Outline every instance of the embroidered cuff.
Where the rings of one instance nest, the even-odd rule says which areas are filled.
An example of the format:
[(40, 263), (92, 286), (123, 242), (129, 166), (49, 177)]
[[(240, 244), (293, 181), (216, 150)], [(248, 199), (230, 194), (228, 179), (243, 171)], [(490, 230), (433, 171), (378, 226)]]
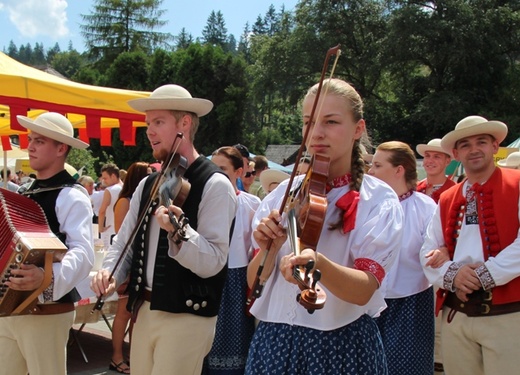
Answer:
[(480, 281), (481, 284), (484, 290), (489, 290), (497, 286), (491, 274), (485, 265), (486, 264), (482, 264), (481, 266), (476, 269), (475, 268), (475, 272)]
[(458, 262), (453, 262), (449, 267), (444, 276), (443, 281), (443, 288), (451, 292), (455, 292), (455, 289), (453, 283), (454, 283), (454, 279), (459, 270), (461, 266)]
[(372, 274), (376, 279), (380, 286), (385, 276), (385, 270), (380, 264), (373, 260), (366, 258), (360, 258), (355, 260), (354, 264), (354, 268), (362, 271), (366, 271)]

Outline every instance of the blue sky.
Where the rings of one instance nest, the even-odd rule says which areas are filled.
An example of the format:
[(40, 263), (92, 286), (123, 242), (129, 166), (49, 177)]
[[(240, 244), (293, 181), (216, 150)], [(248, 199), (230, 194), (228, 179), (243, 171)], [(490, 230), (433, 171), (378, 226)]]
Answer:
[[(83, 52), (84, 46), (79, 26), (83, 22), (80, 14), (89, 14), (95, 1), (89, 0), (0, 0), (0, 51), (6, 49), (11, 40), (18, 46), (29, 43), (34, 47), (35, 43), (43, 43), (45, 49), (51, 48), (58, 42), (62, 50), (66, 50), (70, 40), (73, 44), (73, 48)], [(200, 37), (211, 11), (221, 11), (224, 17), (229, 34), (233, 34), (238, 41), (247, 21), (251, 25), (255, 22), (258, 15), (264, 16), (272, 3), (278, 12), (283, 5), (287, 11), (294, 10), (298, 0), (164, 0), (161, 7), (167, 11), (163, 17), (169, 23), (158, 31), (168, 32), (176, 36), (183, 27), (195, 37)]]

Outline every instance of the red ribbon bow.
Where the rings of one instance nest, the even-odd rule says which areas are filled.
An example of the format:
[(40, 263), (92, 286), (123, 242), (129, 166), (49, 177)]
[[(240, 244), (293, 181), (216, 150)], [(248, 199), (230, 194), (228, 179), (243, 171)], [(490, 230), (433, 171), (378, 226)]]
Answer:
[(337, 201), (336, 206), (344, 211), (343, 214), (343, 233), (347, 233), (351, 231), (355, 228), (355, 224), (357, 212), (358, 203), (360, 198), (358, 192), (354, 190), (351, 190), (344, 195)]

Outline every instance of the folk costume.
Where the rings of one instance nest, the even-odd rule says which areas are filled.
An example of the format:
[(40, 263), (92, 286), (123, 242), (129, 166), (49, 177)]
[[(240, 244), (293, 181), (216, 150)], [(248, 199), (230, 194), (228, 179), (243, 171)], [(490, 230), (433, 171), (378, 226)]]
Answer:
[[(480, 185), (469, 186), (467, 181), (452, 188), (443, 194), (428, 231), (422, 254), (446, 244), (451, 260), (438, 269), (425, 268), (425, 272), (430, 281), (442, 287), (437, 296), (437, 313), (442, 308), (443, 319), (442, 340), (444, 364), (447, 374), (483, 374), (514, 373), (520, 364), (520, 358), (517, 351), (517, 338), (520, 333), (520, 259), (517, 254), (520, 250), (519, 227), (519, 197), (520, 171), (495, 169), (489, 180)], [(464, 303), (456, 298), (453, 282), (459, 268), (467, 263), (483, 263), (475, 271), (484, 288), (469, 295), (469, 302)], [(474, 327), (471, 332), (465, 332), (467, 325)]]
[[(359, 306), (339, 299), (323, 287), (327, 294), (325, 306), (311, 314), (295, 300), (300, 291), (297, 285), (287, 282), (277, 269), (282, 256), (293, 252), (288, 240), (281, 248), (277, 256), (277, 263), (265, 285), (262, 296), (255, 300), (250, 312), (261, 321), (252, 340), (245, 374), (386, 374), (387, 367), (380, 335), (374, 319), (386, 306), (382, 289), (377, 289), (367, 305)], [(403, 213), (395, 192), (387, 185), (373, 177), (365, 175), (359, 193), (359, 199), (352, 229), (345, 233), (340, 229), (329, 230), (329, 225), (335, 224), (344, 211), (335, 205), (349, 191), (348, 178), (340, 178), (327, 195), (328, 206), (317, 250), (332, 261), (342, 265), (372, 272), (380, 284), (397, 257), (402, 234)], [(274, 208), (278, 210), (288, 183), (287, 179), (276, 189), (265, 197), (253, 220), (253, 227)], [(304, 176), (295, 179), (295, 186), (299, 185)]]
[(435, 202), (426, 195), (411, 191), (400, 198), (404, 213), (404, 235), (401, 242), (399, 256), (385, 279), (384, 284), (386, 292), (385, 299), (388, 306), (376, 320), (382, 337), (390, 375), (398, 375), (405, 374), (414, 375), (433, 374), (434, 324), (434, 312), (433, 289), (424, 274), (419, 257), (428, 225), (436, 208)]
[[(83, 187), (75, 181), (65, 169), (49, 178), (34, 180), (24, 194), (39, 203), (46, 217), (50, 229), (68, 248), (61, 261), (52, 264), (52, 284), (39, 296), (38, 313), (0, 318), (0, 361), (3, 373), (17, 375), (46, 375), (51, 374), (66, 375), (66, 351), (69, 333), (74, 321), (74, 303), (81, 297), (74, 287), (87, 277), (94, 263), (94, 253), (92, 229), (92, 208), (88, 193)], [(21, 125), (42, 135), (76, 148), (85, 148), (89, 145), (74, 138), (72, 125), (63, 115), (50, 112), (41, 115), (34, 120), (23, 116), (16, 116)]]
[(158, 174), (154, 173), (141, 181), (132, 198), (129, 211), (104, 261), (103, 268), (112, 270), (131, 233), (138, 224), (137, 219), (142, 210), (147, 210), (147, 214), (121, 267), (116, 274), (117, 285), (121, 284), (130, 272), (128, 309), (133, 313), (136, 320), (133, 331), (131, 353), (133, 374), (195, 373), (201, 369), (203, 360), (211, 347), (222, 291), (226, 276), (230, 229), (236, 211), (236, 195), (230, 182), (213, 163), (200, 155), (187, 169), (184, 176), (192, 185), (182, 209), (190, 221), (187, 230), (188, 240), (179, 247), (158, 224), (154, 216), (156, 203), (149, 208), (144, 205), (150, 195), (152, 184)]
[[(432, 186), (432, 192), (429, 196), (436, 202), (434, 203), (438, 203), (441, 194), (457, 183), (452, 180), (448, 178), (447, 178), (443, 184), (441, 185), (436, 185)], [(419, 192), (427, 195), (428, 184), (427, 179), (424, 179), (417, 184), (417, 189), (416, 187), (417, 192)]]
[(257, 196), (245, 192), (237, 191), (237, 210), (232, 238), (230, 244), (228, 266), (228, 273), (223, 293), (217, 321), (215, 337), (211, 350), (206, 359), (203, 374), (244, 374), (249, 346), (255, 329), (253, 317), (246, 314), (245, 309), (247, 290), (247, 267), (249, 260), (251, 245), (252, 229), (251, 224), (253, 217), (261, 202)]

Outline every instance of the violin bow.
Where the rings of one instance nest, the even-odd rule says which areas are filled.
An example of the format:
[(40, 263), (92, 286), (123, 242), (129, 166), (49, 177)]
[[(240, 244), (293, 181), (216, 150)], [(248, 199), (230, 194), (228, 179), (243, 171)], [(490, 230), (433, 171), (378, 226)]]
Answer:
[[(166, 171), (170, 166), (183, 138), (183, 133), (178, 132), (173, 142), (167, 159), (164, 163), (165, 167), (161, 167), (161, 170), (152, 187), (151, 192), (146, 203), (146, 208), (150, 207), (154, 200), (158, 192)], [(147, 214), (147, 209), (145, 209), (139, 214), (137, 222), (130, 235), (121, 253), (118, 258), (112, 271), (109, 276), (109, 282), (110, 282), (119, 268), (123, 260), (125, 259), (131, 244), (132, 244)], [(98, 298), (94, 306), (90, 312), (92, 315), (96, 310), (100, 311), (104, 305), (105, 299), (104, 301), (105, 294), (101, 294)], [(176, 141), (180, 139), (179, 143)]]
[[(246, 301), (246, 309), (249, 311), (255, 299), (261, 297), (265, 284), (274, 267), (277, 253), (270, 251), (273, 241), (271, 238), (267, 245), (267, 250), (263, 256), (257, 270), (254, 282)], [(332, 75), (337, 63), (340, 53), (341, 53), (339, 43), (337, 46), (330, 48), (327, 52), (325, 60), (323, 65), (318, 87), (317, 91), (311, 111), (310, 118), (310, 125), (311, 125), (314, 118), (329, 64), (331, 56), (335, 55), (336, 57), (331, 74)], [(310, 133), (310, 127), (315, 128), (312, 126), (307, 126), (299, 149), (296, 157), (295, 164), (291, 173), (287, 187), (280, 207), (279, 212), (284, 212), (289, 198), (291, 195), (291, 188), (299, 167), (300, 161)]]

